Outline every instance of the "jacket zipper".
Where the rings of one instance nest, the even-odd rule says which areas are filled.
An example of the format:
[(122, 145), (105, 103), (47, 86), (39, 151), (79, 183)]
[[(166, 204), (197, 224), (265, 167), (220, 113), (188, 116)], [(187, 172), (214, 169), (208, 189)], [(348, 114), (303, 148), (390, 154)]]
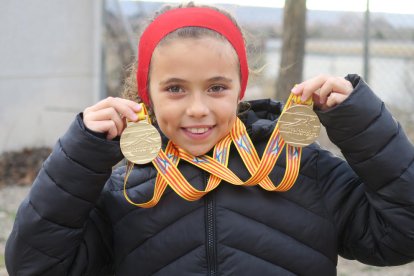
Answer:
[[(207, 267), (207, 275), (212, 276), (217, 275), (217, 246), (216, 227), (215, 204), (214, 192), (209, 192), (205, 197), (205, 211), (206, 239), (207, 243), (206, 245)], [(203, 172), (203, 178), (206, 186), (207, 179), (206, 174), (207, 173)]]

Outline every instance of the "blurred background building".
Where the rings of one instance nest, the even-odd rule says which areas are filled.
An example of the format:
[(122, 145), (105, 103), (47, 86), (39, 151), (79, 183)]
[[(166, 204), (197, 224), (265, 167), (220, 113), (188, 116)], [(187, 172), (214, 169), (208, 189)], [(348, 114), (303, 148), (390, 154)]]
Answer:
[(1, 0), (0, 11), (0, 106), (0, 153), (12, 150), (19, 150), (26, 147), (52, 146), (60, 135), (65, 131), (76, 113), (104, 96), (101, 92), (102, 79), (101, 72), (102, 55), (103, 15), (104, 2), (99, 0), (78, 1), (53, 0), (37, 1), (23, 0), (19, 1), (7, 0)]

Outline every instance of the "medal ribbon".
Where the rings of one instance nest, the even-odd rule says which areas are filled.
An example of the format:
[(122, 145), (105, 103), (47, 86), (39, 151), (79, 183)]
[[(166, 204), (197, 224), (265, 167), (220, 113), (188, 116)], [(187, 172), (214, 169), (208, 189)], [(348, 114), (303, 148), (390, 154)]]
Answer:
[[(128, 163), (126, 174), (124, 181), (124, 195), (127, 201), (136, 206), (144, 208), (150, 208), (157, 204), (168, 185), (181, 197), (189, 201), (194, 201), (199, 199), (203, 196), (217, 187), (222, 180), (234, 185), (243, 186), (250, 186), (259, 185), (264, 189), (268, 191), (287, 191), (294, 185), (299, 173), (302, 148), (286, 144), (286, 167), (283, 179), (275, 186), (268, 176), (283, 150), (285, 143), (279, 132), (279, 121), (276, 125), (270, 137), (261, 160), (247, 132), (244, 124), (237, 118), (235, 123), (229, 134), (217, 143), (213, 150), (213, 158), (207, 155), (199, 156), (194, 156), (179, 148), (170, 141), (168, 143), (164, 153), (162, 149), (157, 156), (152, 162), (158, 172), (155, 183), (154, 192), (152, 199), (144, 203), (135, 203), (128, 196), (126, 189), (127, 180), (133, 168), (133, 163)], [(204, 190), (199, 190), (195, 188), (189, 183), (178, 169), (178, 162), (182, 159), (204, 170), (210, 174), (207, 184)], [(251, 176), (248, 180), (243, 181), (228, 168), (228, 163), (230, 148), (232, 141)], [(293, 104), (312, 105), (311, 99), (302, 104), (299, 96), (291, 94), (286, 104), (283, 109), (282, 113)]]

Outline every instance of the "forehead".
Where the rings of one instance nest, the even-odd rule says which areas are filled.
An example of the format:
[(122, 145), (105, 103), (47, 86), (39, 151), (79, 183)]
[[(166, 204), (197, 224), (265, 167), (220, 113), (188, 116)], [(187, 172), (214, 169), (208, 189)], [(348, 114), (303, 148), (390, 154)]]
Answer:
[[(158, 45), (153, 54), (151, 61), (151, 72), (158, 66), (163, 65), (168, 67), (171, 69), (183, 69), (186, 67), (196, 67), (198, 66), (207, 70), (213, 67), (220, 66), (229, 67), (233, 70), (235, 69), (239, 70), (239, 61), (236, 52), (230, 43), (226, 40), (213, 37), (203, 37), (201, 38), (185, 38), (170, 40)], [(182, 67), (177, 68), (178, 65)]]

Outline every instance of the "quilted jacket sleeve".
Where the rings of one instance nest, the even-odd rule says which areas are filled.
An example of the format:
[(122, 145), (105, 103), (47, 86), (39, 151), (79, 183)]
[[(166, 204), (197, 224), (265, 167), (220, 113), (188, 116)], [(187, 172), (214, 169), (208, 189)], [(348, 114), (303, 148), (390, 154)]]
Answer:
[(103, 186), (111, 174), (112, 166), (122, 159), (118, 142), (98, 138), (85, 129), (81, 116), (79, 114), (67, 132), (57, 143), (52, 153), (44, 163), (27, 197), (20, 205), (12, 231), (6, 245), (6, 265), (10, 275), (105, 275), (111, 271), (111, 234), (103, 212), (96, 206)]
[(355, 259), (368, 264), (382, 266), (396, 265), (411, 262), (414, 258), (414, 149), (412, 144), (407, 138), (399, 123), (393, 118), (380, 99), (376, 97), (368, 86), (357, 75), (349, 75), (348, 79), (352, 82), (355, 89), (348, 99), (338, 106), (326, 112), (319, 112), (320, 121), (326, 126), (329, 137), (341, 150), (348, 163), (333, 158), (325, 152), (320, 152), (318, 164), (318, 174), (327, 207), (332, 213), (338, 232), (338, 248), (341, 255), (349, 259)]

